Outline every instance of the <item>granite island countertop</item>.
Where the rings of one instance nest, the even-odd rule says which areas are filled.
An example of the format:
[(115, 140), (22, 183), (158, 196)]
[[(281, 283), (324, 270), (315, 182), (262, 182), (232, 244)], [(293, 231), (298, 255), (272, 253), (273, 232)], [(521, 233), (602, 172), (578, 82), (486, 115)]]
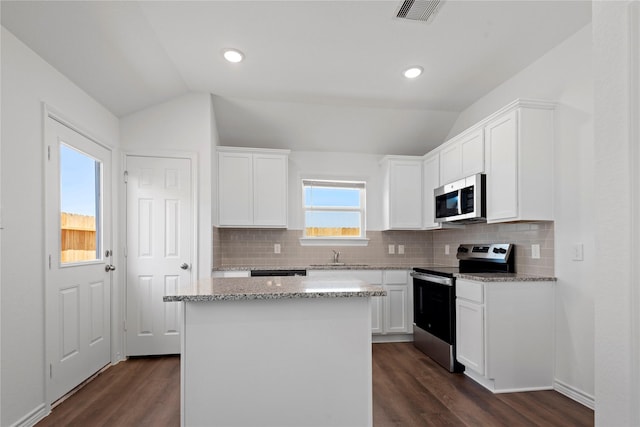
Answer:
[(414, 268), (415, 264), (407, 265), (382, 265), (358, 263), (340, 263), (338, 264), (328, 263), (316, 264), (292, 266), (288, 265), (284, 266), (222, 266), (213, 268), (211, 272), (238, 271), (267, 270), (410, 270)]
[(525, 274), (519, 273), (456, 273), (454, 276), (458, 279), (462, 279), (483, 282), (534, 282), (553, 281), (557, 281), (557, 277)]
[(386, 296), (386, 292), (381, 285), (372, 285), (357, 279), (329, 279), (311, 278), (303, 276), (279, 277), (215, 278), (203, 279), (181, 287), (174, 293), (163, 296), (164, 302), (174, 302), (178, 301), (191, 302), (240, 300), (249, 300), (260, 299), (265, 300), (303, 298), (334, 298)]
[[(402, 264), (390, 265), (362, 264), (353, 263), (337, 264), (326, 263), (328, 264), (315, 264), (300, 266), (223, 266), (213, 268), (212, 271), (239, 271), (266, 270), (369, 270), (412, 270), (416, 265), (406, 265)], [(538, 275), (522, 273), (454, 273), (455, 278), (485, 282), (524, 282), (557, 281), (556, 277), (552, 276)], [(427, 268), (430, 266), (419, 265), (418, 267)]]

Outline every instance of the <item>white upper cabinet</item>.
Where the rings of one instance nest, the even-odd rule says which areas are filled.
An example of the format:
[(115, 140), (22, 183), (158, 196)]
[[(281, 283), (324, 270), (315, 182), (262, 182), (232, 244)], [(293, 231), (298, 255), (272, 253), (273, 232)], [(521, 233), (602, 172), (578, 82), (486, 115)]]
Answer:
[(441, 223), (435, 222), (435, 205), (434, 190), (440, 186), (440, 151), (436, 151), (430, 153), (424, 157), (423, 164), (423, 225), (425, 229), (432, 229), (441, 228)]
[(484, 142), (482, 128), (465, 133), (445, 143), (440, 151), (440, 179), (441, 185), (446, 184), (471, 175), (484, 172)]
[(283, 228), (287, 227), (288, 175), (288, 156), (289, 150), (262, 150), (226, 147), (217, 147), (218, 159), (218, 221), (220, 226), (241, 227), (254, 227)]
[(531, 102), (517, 101), (495, 115), (484, 127), (485, 136), (487, 187), (486, 185), (487, 222), (553, 220), (553, 177), (554, 163), (553, 147), (554, 143), (553, 110), (555, 104), (541, 101)]
[(384, 228), (388, 230), (393, 229), (422, 229), (422, 157), (406, 156), (387, 156), (381, 161), (384, 173), (383, 206)]

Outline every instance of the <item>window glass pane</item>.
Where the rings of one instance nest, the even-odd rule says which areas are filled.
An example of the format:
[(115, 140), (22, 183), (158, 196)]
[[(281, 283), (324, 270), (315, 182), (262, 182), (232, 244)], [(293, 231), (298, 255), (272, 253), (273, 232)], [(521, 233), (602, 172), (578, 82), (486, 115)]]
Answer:
[(305, 216), (306, 237), (326, 237), (361, 236), (361, 231), (360, 212), (343, 212), (321, 211), (306, 211)]
[(305, 206), (326, 207), (351, 207), (358, 208), (360, 205), (360, 189), (354, 188), (339, 188), (317, 187), (305, 187), (304, 191), (305, 201)]
[(95, 225), (100, 224), (100, 172), (101, 164), (91, 157), (61, 143), (60, 148), (60, 195), (61, 217), (61, 263), (73, 263), (100, 259), (100, 229)]

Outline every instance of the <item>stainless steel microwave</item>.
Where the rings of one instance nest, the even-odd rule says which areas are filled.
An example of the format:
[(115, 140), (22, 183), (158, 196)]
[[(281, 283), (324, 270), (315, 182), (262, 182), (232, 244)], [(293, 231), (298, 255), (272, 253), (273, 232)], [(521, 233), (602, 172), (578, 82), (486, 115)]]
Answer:
[(439, 187), (434, 190), (435, 204), (435, 222), (450, 222), (454, 221), (469, 222), (482, 222), (486, 220), (486, 206), (485, 202), (486, 196), (485, 190), (486, 184), (486, 178), (485, 174), (476, 174)]

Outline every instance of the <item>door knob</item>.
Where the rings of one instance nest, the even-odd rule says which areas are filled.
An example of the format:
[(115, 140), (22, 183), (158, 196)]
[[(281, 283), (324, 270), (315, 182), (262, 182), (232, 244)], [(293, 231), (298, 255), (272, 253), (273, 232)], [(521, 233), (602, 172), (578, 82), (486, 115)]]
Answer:
[(186, 270), (189, 269), (189, 264), (185, 263), (184, 263), (180, 265), (180, 267), (182, 270)]
[(105, 267), (105, 271), (108, 272), (113, 271), (117, 268), (113, 265), (106, 265)]

